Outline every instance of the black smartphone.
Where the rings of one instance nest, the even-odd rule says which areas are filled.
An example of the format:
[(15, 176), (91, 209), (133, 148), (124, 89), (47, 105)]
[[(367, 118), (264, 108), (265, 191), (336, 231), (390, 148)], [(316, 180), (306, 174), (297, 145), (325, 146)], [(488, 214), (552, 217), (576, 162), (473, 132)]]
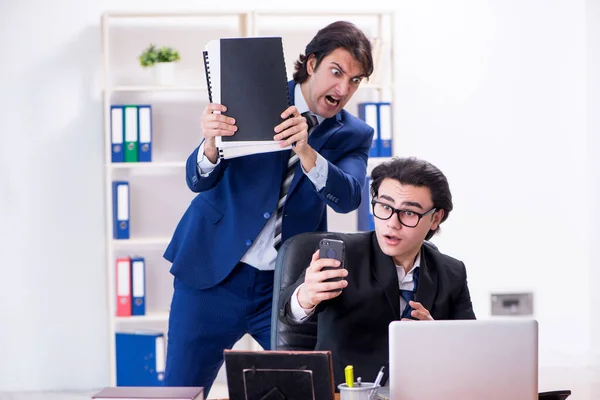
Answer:
[[(325, 238), (320, 240), (319, 244), (320, 258), (324, 258), (335, 259), (340, 261), (340, 267), (323, 267), (322, 271), (323, 270), (331, 270), (339, 268), (344, 268), (345, 245), (343, 241), (336, 239), (329, 239)], [(340, 277), (325, 280), (324, 282), (329, 282), (342, 280), (342, 278)]]

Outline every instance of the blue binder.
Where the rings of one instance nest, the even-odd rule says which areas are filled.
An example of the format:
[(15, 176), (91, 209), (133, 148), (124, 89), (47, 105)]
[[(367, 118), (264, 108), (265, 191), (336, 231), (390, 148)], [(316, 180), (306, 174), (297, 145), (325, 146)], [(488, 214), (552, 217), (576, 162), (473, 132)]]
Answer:
[(157, 332), (138, 332), (134, 333), (116, 333), (116, 380), (117, 386), (164, 386), (164, 376), (166, 359), (165, 356), (166, 351), (165, 340), (163, 333)]
[(378, 120), (378, 103), (372, 102), (364, 102), (358, 104), (358, 112), (359, 118), (366, 122), (370, 126), (374, 129), (374, 133), (373, 140), (370, 151), (369, 157), (380, 157), (380, 136)]
[(378, 104), (378, 115), (379, 137), (379, 157), (391, 157), (393, 152), (392, 149), (392, 142), (393, 132), (391, 103), (385, 103), (383, 102)]
[(145, 275), (145, 260), (141, 257), (131, 258), (131, 280), (132, 286), (131, 290), (132, 296), (132, 315), (136, 315), (138, 316), (145, 315), (145, 288), (146, 284)]
[(123, 114), (124, 110), (122, 105), (112, 105), (111, 108), (111, 151), (112, 155), (111, 159), (113, 163), (124, 162), (124, 121)]
[(368, 175), (366, 181), (361, 194), (361, 202), (357, 211), (357, 219), (358, 217), (357, 225), (358, 231), (371, 231), (375, 229), (374, 224), (374, 217), (372, 213), (371, 198), (370, 189), (371, 179)]
[(138, 105), (139, 138), (138, 157), (139, 162), (152, 162), (152, 110), (150, 105)]
[(112, 185), (113, 213), (113, 237), (116, 239), (129, 239), (130, 235), (130, 230), (129, 217), (130, 213), (129, 188), (129, 183), (125, 181), (114, 181)]

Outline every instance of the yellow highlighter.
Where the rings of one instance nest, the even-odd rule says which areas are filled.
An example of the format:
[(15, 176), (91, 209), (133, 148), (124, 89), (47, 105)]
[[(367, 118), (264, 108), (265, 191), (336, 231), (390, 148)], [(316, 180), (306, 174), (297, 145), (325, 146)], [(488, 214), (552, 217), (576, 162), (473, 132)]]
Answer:
[(349, 365), (345, 367), (345, 380), (347, 387), (351, 388), (354, 387), (354, 377), (353, 366), (351, 365)]

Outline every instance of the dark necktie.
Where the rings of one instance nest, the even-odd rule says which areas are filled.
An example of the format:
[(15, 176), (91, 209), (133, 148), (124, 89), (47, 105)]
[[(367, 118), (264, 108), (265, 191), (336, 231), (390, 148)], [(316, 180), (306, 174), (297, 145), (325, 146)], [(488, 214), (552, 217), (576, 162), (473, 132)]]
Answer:
[(413, 273), (413, 278), (414, 286), (413, 290), (408, 290), (402, 289), (400, 290), (402, 298), (406, 301), (406, 305), (401, 315), (401, 319), (406, 318), (414, 319), (410, 314), (414, 309), (409, 305), (409, 301), (414, 301), (416, 292), (418, 287), (419, 275), (419, 267), (416, 267)]
[[(281, 186), (278, 204), (277, 205), (276, 222), (274, 236), (274, 248), (278, 251), (281, 244), (281, 233), (283, 210), (287, 197), (287, 194), (291, 184), (299, 159), (298, 155), (292, 150), (287, 165), (287, 169)], [(308, 112), (300, 114), (307, 120), (309, 134), (314, 126), (318, 125), (318, 121), (315, 115)]]

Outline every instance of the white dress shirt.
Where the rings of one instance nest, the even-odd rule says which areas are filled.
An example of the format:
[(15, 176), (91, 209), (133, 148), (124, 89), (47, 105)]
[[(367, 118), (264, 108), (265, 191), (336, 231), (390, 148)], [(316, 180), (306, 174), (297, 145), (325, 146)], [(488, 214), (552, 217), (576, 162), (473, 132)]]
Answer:
[[(257, 237), (240, 261), (252, 266), (260, 270), (274, 270), (277, 254), (277, 252), (273, 246), (276, 221), (276, 210), (274, 210)], [(308, 177), (315, 187), (317, 191), (321, 190), (326, 184), (328, 175), (328, 161), (317, 152), (316, 166), (307, 172), (301, 165), (302, 172)], [(199, 148), (197, 162), (198, 171), (201, 176), (205, 177), (209, 175), (220, 162), (219, 157), (215, 163), (211, 163), (204, 155), (204, 139)], [(296, 84), (294, 93), (295, 105), (300, 113), (310, 111), (302, 94), (300, 84)], [(324, 118), (315, 114), (320, 125)]]
[[(315, 307), (309, 309), (305, 309), (301, 307), (297, 296), (300, 288), (303, 284), (301, 284), (296, 288), (291, 297), (290, 310), (291, 308), (291, 319), (297, 322), (302, 322), (313, 314)], [(420, 251), (415, 260), (413, 267), (406, 273), (403, 267), (396, 265), (396, 268), (401, 290), (414, 290), (414, 279), (413, 281), (414, 270), (420, 266)], [(402, 312), (406, 306), (406, 302), (402, 296), (400, 296), (400, 312)]]

